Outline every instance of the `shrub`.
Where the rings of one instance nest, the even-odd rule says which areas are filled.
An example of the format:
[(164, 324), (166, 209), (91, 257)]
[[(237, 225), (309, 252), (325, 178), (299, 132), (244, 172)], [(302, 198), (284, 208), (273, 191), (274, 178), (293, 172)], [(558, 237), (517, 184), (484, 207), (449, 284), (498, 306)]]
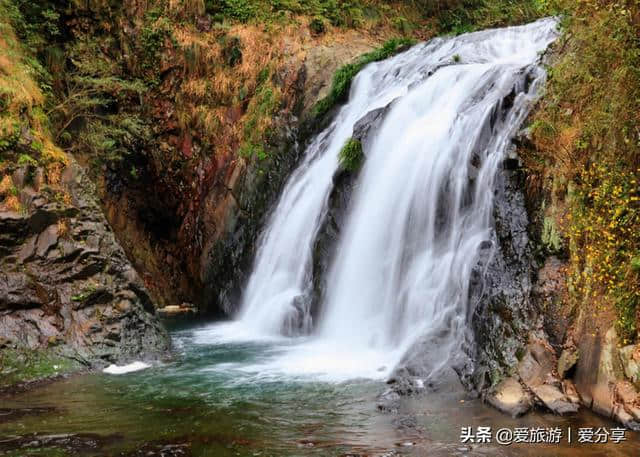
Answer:
[(351, 172), (356, 171), (361, 167), (364, 157), (361, 141), (351, 138), (344, 145), (339, 154), (339, 158), (340, 166), (346, 170)]
[(326, 27), (323, 19), (319, 17), (315, 17), (317, 18), (312, 19), (309, 25), (312, 35), (317, 36), (324, 34), (326, 31)]
[(224, 47), (222, 51), (222, 55), (225, 62), (229, 67), (233, 67), (241, 63), (243, 58), (242, 51), (242, 43), (239, 37), (232, 37), (225, 40)]
[(142, 29), (139, 45), (140, 46), (142, 67), (143, 70), (158, 70), (157, 59), (159, 54), (164, 47), (166, 39), (171, 38), (171, 24), (165, 17), (157, 17), (158, 13), (152, 11), (146, 14), (146, 23)]
[(21, 154), (18, 159), (18, 162), (17, 162), (19, 166), (30, 166), (37, 167), (38, 163), (36, 159), (27, 154)]

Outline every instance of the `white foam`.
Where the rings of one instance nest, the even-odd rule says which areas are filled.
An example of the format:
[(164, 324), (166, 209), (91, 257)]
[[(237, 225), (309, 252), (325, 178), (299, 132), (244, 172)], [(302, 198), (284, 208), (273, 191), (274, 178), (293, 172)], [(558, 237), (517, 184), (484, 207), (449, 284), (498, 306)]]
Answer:
[(316, 338), (304, 337), (291, 338), (268, 336), (257, 337), (252, 335), (253, 327), (244, 326), (243, 321), (234, 323), (214, 324), (194, 331), (192, 335), (195, 344), (208, 345), (257, 343), (262, 346), (259, 357), (251, 361), (218, 363), (203, 369), (203, 371), (229, 373), (234, 371), (234, 382), (239, 384), (285, 380), (338, 383), (342, 383), (354, 379), (385, 379), (402, 355), (404, 351), (377, 350), (366, 346), (346, 348), (338, 344)]
[(115, 375), (119, 375), (137, 371), (143, 370), (151, 367), (151, 365), (140, 361), (138, 361), (122, 366), (120, 366), (113, 364), (104, 369), (103, 372), (109, 374)]

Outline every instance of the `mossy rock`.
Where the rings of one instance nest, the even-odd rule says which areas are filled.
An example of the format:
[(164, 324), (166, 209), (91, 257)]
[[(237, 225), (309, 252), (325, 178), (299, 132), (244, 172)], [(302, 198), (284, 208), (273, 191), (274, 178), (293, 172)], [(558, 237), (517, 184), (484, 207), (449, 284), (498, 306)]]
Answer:
[(50, 378), (80, 370), (83, 367), (77, 362), (59, 355), (52, 349), (43, 349), (39, 350), (7, 348), (0, 350), (0, 388), (13, 386), (18, 384)]
[(360, 168), (364, 159), (364, 155), (361, 142), (358, 140), (351, 138), (345, 144), (339, 154), (340, 166), (344, 169), (351, 172), (356, 171)]

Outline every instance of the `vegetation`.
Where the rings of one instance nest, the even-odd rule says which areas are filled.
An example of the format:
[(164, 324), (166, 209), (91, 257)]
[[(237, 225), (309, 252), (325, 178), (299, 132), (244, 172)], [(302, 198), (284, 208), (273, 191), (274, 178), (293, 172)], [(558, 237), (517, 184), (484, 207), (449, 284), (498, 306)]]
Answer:
[(360, 168), (364, 159), (364, 156), (361, 142), (355, 139), (351, 138), (344, 145), (339, 154), (340, 166), (344, 169), (351, 172), (356, 171)]
[(399, 17), (409, 11), (417, 12), (417, 8), (409, 2), (391, 2), (393, 6), (381, 2), (361, 0), (232, 0), (207, 0), (205, 3), (207, 12), (213, 15), (214, 19), (219, 21), (230, 20), (245, 22), (253, 21), (262, 23), (274, 20), (286, 20), (294, 15), (316, 17), (314, 24), (318, 25), (318, 21), (327, 22), (333, 26), (359, 27), (369, 23), (374, 23), (385, 19), (394, 11), (398, 12)]
[(435, 1), (423, 0), (425, 14), (434, 14), (438, 21), (438, 29), (442, 33), (460, 34), (493, 27), (527, 22), (552, 12), (552, 6), (548, 0), (526, 0), (522, 1), (508, 0), (453, 0)]
[(274, 116), (278, 109), (281, 96), (279, 88), (273, 86), (269, 81), (265, 81), (260, 85), (248, 107), (244, 129), (244, 136), (245, 140), (240, 149), (240, 153), (245, 157), (255, 156), (261, 160), (265, 159), (267, 155), (265, 150)]
[(569, 287), (570, 301), (574, 306), (585, 307), (591, 318), (614, 313), (622, 345), (638, 341), (640, 305), (640, 273), (637, 268), (640, 251), (640, 111), (640, 4), (636, 1), (560, 2), (554, 6), (565, 12), (565, 35), (557, 47), (563, 51), (551, 70), (547, 93), (533, 119), (533, 137), (536, 148), (526, 158), (536, 188), (550, 181), (548, 217), (554, 217), (554, 223), (545, 221), (545, 227), (557, 226), (566, 238), (570, 260)]
[(412, 39), (401, 38), (399, 39), (392, 39), (384, 43), (382, 47), (361, 56), (356, 62), (344, 65), (334, 74), (331, 90), (328, 96), (317, 103), (314, 109), (315, 115), (324, 115), (334, 106), (339, 103), (344, 102), (348, 95), (351, 84), (353, 79), (363, 67), (372, 62), (383, 60), (406, 48), (414, 43)]
[[(371, 0), (165, 0), (148, 3), (128, 25), (130, 31), (119, 30), (124, 13), (121, 2), (0, 0), (0, 199), (5, 208), (19, 209), (18, 193), (9, 176), (10, 166), (45, 167), (49, 184), (55, 184), (66, 161), (63, 149), (89, 158), (90, 164), (114, 166), (124, 180), (139, 181), (151, 170), (164, 181), (177, 174), (180, 192), (190, 192), (197, 164), (230, 157), (244, 161), (266, 159), (279, 115), (292, 109), (288, 64), (293, 56), (305, 55), (304, 39), (309, 46), (339, 37), (343, 41), (351, 29), (374, 30), (377, 37), (399, 36), (336, 71), (329, 95), (314, 106), (315, 115), (324, 115), (347, 98), (354, 77), (367, 64), (390, 57), (415, 41), (441, 33), (460, 33), (488, 27), (525, 22), (548, 14), (563, 14), (565, 34), (558, 46), (560, 57), (550, 70), (549, 91), (533, 117), (533, 149), (524, 156), (531, 174), (530, 188), (546, 191), (542, 240), (547, 252), (557, 254), (566, 249), (570, 260), (569, 301), (575, 306), (590, 306), (595, 313), (615, 313), (623, 344), (638, 340), (640, 304), (640, 239), (639, 222), (640, 124), (640, 7), (637, 0), (412, 0), (386, 2)], [(357, 170), (363, 157), (360, 144), (350, 139), (339, 155), (344, 168)]]
[[(171, 89), (175, 103), (174, 114), (180, 128), (179, 137), (199, 139), (198, 150), (207, 151), (214, 144), (217, 156), (239, 152), (241, 157), (266, 157), (270, 119), (279, 106), (273, 103), (284, 89), (259, 80), (268, 64), (267, 75), (274, 75), (285, 62), (280, 50), (282, 36), (306, 25), (314, 37), (324, 36), (344, 28), (384, 29), (379, 36), (389, 36), (390, 29), (407, 37), (389, 41), (381, 48), (342, 68), (335, 76), (331, 94), (316, 106), (316, 114), (323, 114), (346, 97), (353, 77), (366, 63), (386, 58), (413, 41), (412, 36), (425, 38), (444, 31), (529, 20), (541, 0), (490, 0), (404, 1), (384, 2), (372, 0), (191, 0), (180, 2), (173, 0), (154, 2), (135, 14), (139, 16), (132, 21), (133, 33), (124, 34), (116, 25), (126, 6), (111, 2), (91, 1), (80, 4), (69, 0), (54, 2), (49, 0), (35, 3), (24, 0), (2, 0), (14, 29), (33, 52), (30, 60), (44, 97), (39, 103), (49, 105), (42, 115), (51, 119), (54, 139), (65, 148), (88, 157), (94, 164), (115, 163), (129, 174), (140, 160), (136, 158), (145, 148), (159, 148), (153, 142), (150, 102), (168, 89), (167, 72), (182, 67), (184, 83)], [(235, 113), (237, 104), (242, 105), (241, 125), (230, 130), (227, 120), (231, 108)], [(12, 145), (14, 130), (8, 129), (0, 142), (0, 150)], [(213, 33), (200, 33), (203, 21), (211, 21)], [(160, 169), (174, 162), (164, 160), (157, 163)], [(178, 162), (185, 158), (178, 155), (174, 159)]]
[(22, 210), (18, 196), (19, 192), (11, 181), (10, 175), (16, 166), (29, 168), (41, 166), (46, 172), (47, 184), (54, 186), (58, 184), (61, 168), (67, 163), (67, 158), (60, 148), (55, 145), (51, 137), (51, 126), (45, 111), (46, 92), (50, 89), (47, 73), (39, 62), (25, 51), (14, 31), (14, 27), (10, 20), (17, 20), (21, 18), (14, 5), (6, 0), (0, 0), (0, 183), (0, 207), (13, 211)]

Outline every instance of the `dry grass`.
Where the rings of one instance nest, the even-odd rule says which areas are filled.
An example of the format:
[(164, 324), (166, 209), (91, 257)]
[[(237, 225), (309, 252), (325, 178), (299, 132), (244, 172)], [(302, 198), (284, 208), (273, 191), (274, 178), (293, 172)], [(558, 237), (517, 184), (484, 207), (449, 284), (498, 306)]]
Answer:
[(26, 110), (29, 114), (34, 106), (40, 105), (44, 102), (44, 98), (38, 86), (32, 77), (32, 71), (23, 61), (21, 50), (14, 32), (9, 24), (0, 22), (0, 87), (4, 96), (8, 101), (6, 108), (10, 114), (18, 116), (22, 110)]
[(3, 207), (6, 211), (19, 212), (21, 211), (22, 207), (19, 200), (17, 196), (11, 195), (10, 194), (1, 204), (0, 202), (0, 207)]
[[(177, 48), (171, 52), (183, 69), (182, 81), (175, 96), (175, 117), (181, 130), (202, 138), (211, 144), (215, 144), (215, 154), (222, 156), (233, 154), (249, 142), (255, 147), (264, 148), (266, 141), (265, 135), (272, 126), (274, 114), (280, 107), (280, 101), (286, 101), (289, 94), (287, 86), (294, 83), (295, 74), (286, 73), (285, 69), (299, 68), (304, 61), (307, 49), (314, 46), (331, 46), (339, 43), (346, 46), (355, 41), (359, 42), (368, 41), (373, 46), (383, 40), (399, 34), (392, 20), (376, 20), (375, 27), (356, 29), (327, 26), (327, 32), (319, 36), (312, 36), (309, 32), (311, 17), (293, 16), (289, 21), (272, 23), (268, 26), (253, 23), (243, 24), (238, 23), (208, 32), (199, 32), (194, 25), (184, 21), (176, 24), (172, 31)], [(234, 45), (241, 54), (241, 60), (232, 65), (225, 59), (225, 53)], [(401, 13), (413, 11), (410, 16), (415, 18), (415, 8), (403, 5)], [(272, 82), (273, 74), (286, 75), (285, 81)], [(177, 3), (171, 2), (172, 11), (177, 10)], [(288, 109), (285, 102), (282, 109)]]
[(178, 17), (183, 18), (193, 17), (202, 15), (205, 11), (205, 5), (204, 0), (169, 0), (169, 10)]
[(69, 223), (67, 219), (61, 219), (57, 221), (57, 226), (58, 236), (61, 238), (68, 238), (70, 235), (70, 230)]
[(13, 187), (13, 182), (10, 176), (8, 175), (4, 175), (4, 176), (0, 182), (0, 196), (4, 197), (8, 195), (10, 191)]

